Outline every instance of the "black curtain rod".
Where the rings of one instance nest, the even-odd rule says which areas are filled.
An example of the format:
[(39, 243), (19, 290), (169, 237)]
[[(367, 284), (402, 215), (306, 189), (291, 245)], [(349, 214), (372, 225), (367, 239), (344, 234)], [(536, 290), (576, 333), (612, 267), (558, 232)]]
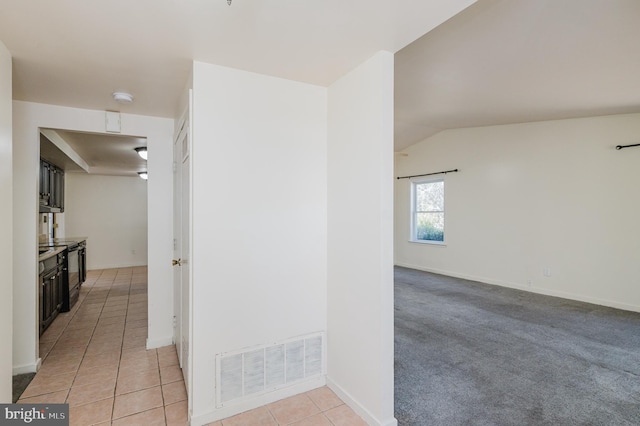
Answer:
[(639, 144), (623, 145), (618, 145), (614, 148), (616, 148), (616, 150), (620, 150), (624, 148), (640, 146), (640, 142)]
[(423, 174), (417, 175), (407, 176), (397, 177), (397, 179), (405, 179), (409, 178), (427, 176), (434, 175), (451, 173), (460, 171), (457, 169), (452, 169), (454, 170), (450, 170), (432, 173)]

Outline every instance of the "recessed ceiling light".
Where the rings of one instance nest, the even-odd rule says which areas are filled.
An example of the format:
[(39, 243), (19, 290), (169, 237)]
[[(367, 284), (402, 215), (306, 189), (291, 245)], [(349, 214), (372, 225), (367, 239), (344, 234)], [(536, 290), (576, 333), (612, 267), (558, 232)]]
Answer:
[(133, 95), (130, 94), (125, 92), (114, 92), (112, 95), (115, 101), (125, 104), (129, 104), (133, 102)]
[(145, 147), (139, 147), (134, 149), (138, 154), (139, 156), (145, 160), (147, 160), (147, 148)]
[(144, 172), (138, 172), (139, 177), (145, 180), (149, 179), (148, 178), (148, 175), (146, 171), (142, 171)]

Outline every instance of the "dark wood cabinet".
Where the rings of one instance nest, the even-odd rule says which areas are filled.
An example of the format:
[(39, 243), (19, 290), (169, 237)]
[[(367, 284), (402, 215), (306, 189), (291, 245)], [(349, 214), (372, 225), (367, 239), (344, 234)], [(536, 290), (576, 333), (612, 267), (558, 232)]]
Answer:
[(52, 207), (60, 209), (60, 212), (64, 212), (64, 171), (56, 167), (53, 167), (51, 173), (53, 178), (52, 185), (52, 198), (51, 203)]
[(40, 187), (39, 191), (40, 211), (49, 212), (64, 212), (64, 171), (58, 167), (50, 163), (43, 159), (40, 159)]
[(67, 251), (64, 251), (42, 262), (42, 266), (43, 272), (40, 276), (39, 313), (40, 319), (39, 323), (40, 333), (41, 335), (45, 330), (53, 321), (61, 310), (63, 302), (63, 287), (66, 282), (66, 278), (67, 269), (66, 265)]
[(50, 165), (46, 161), (40, 160), (40, 179), (39, 198), (41, 206), (49, 206), (50, 204), (51, 187), (50, 182)]

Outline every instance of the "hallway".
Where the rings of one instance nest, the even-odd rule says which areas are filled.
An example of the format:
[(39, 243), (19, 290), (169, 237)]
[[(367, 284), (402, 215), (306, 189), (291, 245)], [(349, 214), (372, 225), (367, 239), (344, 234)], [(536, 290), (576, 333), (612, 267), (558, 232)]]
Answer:
[[(147, 267), (133, 267), (90, 271), (81, 289), (79, 301), (70, 312), (60, 314), (40, 338), (40, 355), (43, 361), (41, 368), (19, 399), (17, 403), (69, 403), (70, 426), (107, 425), (121, 426), (126, 425), (187, 425), (187, 397), (183, 378), (174, 345), (146, 351), (147, 323)], [(288, 425), (307, 426), (366, 426), (365, 422), (326, 386), (210, 424), (214, 426)]]
[(187, 406), (185, 386), (174, 345), (146, 351), (147, 323), (147, 267), (133, 267), (127, 268), (89, 271), (86, 282), (82, 286), (79, 300), (71, 311), (59, 315), (40, 338), (40, 355), (43, 362), (40, 370), (21, 396), (19, 402), (32, 403), (69, 403), (71, 425), (110, 424), (125, 425), (183, 425), (187, 424)]

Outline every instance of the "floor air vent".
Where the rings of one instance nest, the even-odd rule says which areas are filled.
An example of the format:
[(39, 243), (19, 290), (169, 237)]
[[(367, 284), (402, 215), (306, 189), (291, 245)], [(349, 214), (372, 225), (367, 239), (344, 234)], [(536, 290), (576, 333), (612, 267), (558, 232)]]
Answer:
[(226, 403), (285, 387), (299, 381), (323, 374), (323, 344), (324, 340), (322, 334), (311, 335), (270, 345), (237, 352), (216, 355), (217, 383), (217, 395), (218, 407)]

